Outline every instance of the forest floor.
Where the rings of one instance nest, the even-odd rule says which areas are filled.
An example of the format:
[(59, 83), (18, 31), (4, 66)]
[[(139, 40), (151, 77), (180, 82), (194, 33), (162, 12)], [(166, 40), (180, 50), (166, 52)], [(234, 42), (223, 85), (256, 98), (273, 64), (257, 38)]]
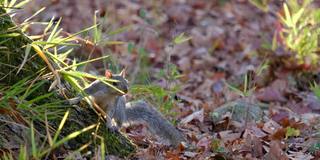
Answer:
[[(112, 36), (104, 35), (109, 41), (122, 41), (127, 43), (115, 45), (107, 45), (103, 46), (105, 52), (111, 54), (121, 66), (125, 66), (128, 71), (129, 80), (138, 83), (144, 81), (137, 78), (142, 71), (149, 73), (149, 81), (168, 89), (168, 79), (157, 76), (168, 64), (174, 64), (179, 77), (171, 79), (169, 86), (179, 86), (179, 90), (175, 95), (176, 101), (170, 111), (176, 114), (166, 113), (167, 117), (172, 120), (177, 120), (177, 127), (187, 136), (194, 149), (181, 147), (174, 149), (169, 149), (149, 135), (145, 128), (140, 126), (127, 129), (128, 134), (140, 147), (134, 158), (155, 159), (162, 157), (169, 159), (262, 159), (320, 159), (319, 124), (320, 102), (310, 88), (310, 83), (319, 82), (319, 69), (308, 70), (303, 68), (296, 67), (286, 60), (288, 53), (280, 50), (274, 51), (270, 50), (273, 37), (279, 23), (279, 19), (274, 13), (281, 11), (283, 5), (279, 2), (275, 2), (269, 5), (271, 12), (265, 12), (245, 0), (222, 1), (190, 0), (169, 0), (153, 1), (111, 0), (107, 1), (101, 0), (82, 1), (70, 0), (54, 0), (48, 1), (34, 0), (23, 9), (17, 13), (16, 18), (21, 21), (31, 15), (42, 7), (46, 7), (45, 11), (36, 16), (35, 20), (44, 21), (50, 20), (52, 16), (62, 17), (61, 26), (67, 32), (74, 33), (93, 24), (93, 17), (95, 10), (99, 10), (100, 21), (106, 31), (130, 25), (130, 29)], [(166, 51), (172, 39), (180, 33), (193, 37), (190, 41), (174, 46), (170, 52)], [(28, 32), (35, 34), (40, 33), (42, 28), (35, 25)], [(145, 52), (144, 58), (139, 57), (141, 49)], [(128, 97), (135, 98), (134, 93), (130, 93)], [(146, 61), (145, 65), (140, 63)]]

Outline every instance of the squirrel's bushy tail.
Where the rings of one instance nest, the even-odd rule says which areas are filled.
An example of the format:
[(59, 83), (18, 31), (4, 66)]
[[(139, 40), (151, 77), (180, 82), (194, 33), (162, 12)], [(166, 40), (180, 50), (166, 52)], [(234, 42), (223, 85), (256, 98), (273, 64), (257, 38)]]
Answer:
[(176, 146), (180, 144), (181, 142), (185, 141), (184, 136), (169, 122), (157, 111), (148, 105), (146, 102), (142, 101), (137, 101), (135, 102), (131, 102), (126, 104), (126, 113), (127, 119), (129, 123), (131, 122), (142, 121), (148, 125), (150, 132), (157, 135), (161, 138), (167, 141), (172, 145)]

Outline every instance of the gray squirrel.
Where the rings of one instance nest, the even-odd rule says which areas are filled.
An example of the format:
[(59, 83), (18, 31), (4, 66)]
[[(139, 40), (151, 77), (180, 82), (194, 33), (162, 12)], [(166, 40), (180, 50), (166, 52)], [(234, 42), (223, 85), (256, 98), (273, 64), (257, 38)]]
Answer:
[[(90, 96), (94, 103), (96, 103), (99, 107), (105, 111), (106, 115), (106, 127), (113, 131), (116, 131), (126, 123), (130, 124), (136, 122), (143, 122), (147, 124), (150, 132), (157, 135), (162, 139), (169, 143), (170, 145), (177, 146), (182, 142), (186, 142), (184, 136), (169, 122), (157, 111), (147, 103), (141, 100), (139, 101), (126, 103), (125, 95), (128, 91), (128, 82), (125, 78), (123, 70), (120, 74), (113, 74), (107, 70), (105, 76), (110, 79), (118, 81), (116, 82), (112, 82), (112, 86), (116, 87), (118, 90), (115, 89), (99, 80), (96, 80), (90, 84), (87, 88), (84, 89), (84, 93), (88, 96)], [(68, 103), (74, 104), (79, 103), (85, 96), (78, 96), (78, 97), (70, 99)]]

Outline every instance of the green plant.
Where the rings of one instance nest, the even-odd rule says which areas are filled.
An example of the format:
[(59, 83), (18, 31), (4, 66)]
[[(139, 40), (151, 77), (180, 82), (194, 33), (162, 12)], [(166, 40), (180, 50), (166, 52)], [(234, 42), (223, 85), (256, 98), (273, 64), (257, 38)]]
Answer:
[(300, 131), (301, 130), (290, 127), (286, 127), (285, 139), (288, 139), (289, 137), (298, 136), (300, 135)]
[(310, 88), (311, 90), (317, 98), (319, 101), (320, 99), (320, 87), (316, 82), (312, 82), (314, 83), (310, 85)]
[(277, 28), (277, 32), (275, 35), (273, 48), (276, 49), (278, 44), (277, 41), (281, 43), (289, 50), (294, 53), (295, 57), (299, 64), (316, 65), (318, 62), (319, 57), (316, 53), (319, 47), (318, 39), (320, 34), (320, 29), (318, 26), (320, 22), (320, 9), (312, 7), (312, 0), (304, 0), (300, 3), (296, 0), (291, 0), (283, 4), (283, 10), (284, 14), (277, 14), (280, 20), (281, 26)]
[[(256, 70), (252, 71), (248, 71), (243, 77), (243, 82), (242, 86), (238, 87), (233, 86), (226, 82), (225, 83), (231, 91), (232, 91), (239, 95), (240, 97), (245, 99), (245, 100), (250, 102), (249, 98), (254, 92), (256, 88), (255, 78), (263, 73), (263, 71), (269, 67), (268, 63), (269, 63), (268, 61), (264, 61), (264, 62), (260, 64)], [(251, 109), (248, 107), (246, 107), (245, 121), (245, 128), (247, 125), (248, 119), (250, 115), (249, 110)], [(232, 107), (231, 115), (232, 114), (234, 114), (236, 108), (234, 107)], [(214, 119), (215, 117), (219, 117), (219, 114), (215, 113), (213, 115)], [(241, 105), (240, 105), (238, 106), (245, 107)], [(252, 106), (254, 105), (249, 105)]]
[(225, 152), (225, 148), (221, 146), (221, 140), (214, 138), (213, 140), (212, 138), (211, 145), (211, 149), (213, 152), (220, 153), (224, 153)]
[[(138, 73), (139, 77), (143, 80), (147, 80), (147, 84), (145, 85), (134, 84), (131, 88), (131, 92), (134, 93), (135, 98), (142, 98), (147, 100), (152, 103), (156, 106), (160, 106), (160, 110), (166, 114), (171, 113), (172, 116), (174, 113), (170, 112), (173, 106), (175, 101), (175, 97), (176, 93), (180, 90), (180, 86), (173, 82), (180, 78), (181, 76), (176, 65), (171, 62), (171, 53), (174, 46), (188, 41), (192, 38), (184, 35), (186, 34), (182, 33), (175, 37), (174, 37), (170, 43), (167, 47), (168, 48), (167, 53), (167, 58), (165, 63), (165, 67), (161, 69), (158, 73), (153, 75), (154, 78), (159, 79), (165, 80), (166, 84), (165, 87), (158, 85), (148, 83), (150, 82), (148, 69), (150, 64), (148, 60), (147, 54), (145, 50), (141, 47), (138, 51), (139, 58), (138, 63), (141, 69)], [(129, 53), (133, 51), (136, 47), (131, 43), (129, 43), (128, 48)]]
[(136, 63), (138, 67), (136, 68), (135, 69), (131, 79), (131, 82), (134, 84), (145, 84), (150, 83), (150, 66), (151, 64), (149, 60), (148, 53), (143, 47), (139, 47), (133, 44), (134, 43), (129, 43), (128, 46), (128, 52), (131, 53), (135, 51), (137, 54), (138, 58)]
[(255, 89), (255, 87), (252, 87), (251, 89), (250, 85), (251, 81), (250, 83), (252, 76), (250, 79), (250, 76), (247, 72), (244, 76), (244, 79), (242, 89), (236, 88), (238, 87), (233, 86), (226, 82), (226, 84), (230, 90), (234, 91), (236, 93), (242, 97), (247, 97), (251, 95), (252, 95), (252, 94)]
[(265, 70), (269, 68), (269, 61), (265, 60), (267, 61), (263, 61), (254, 71), (249, 71), (245, 74), (244, 75), (242, 79), (243, 83), (242, 86), (235, 86), (226, 82), (225, 83), (228, 87), (228, 88), (242, 97), (248, 97), (251, 95), (252, 95), (256, 88), (255, 79), (256, 77), (261, 75)]
[(313, 154), (317, 154), (315, 153), (319, 152), (320, 148), (320, 142), (318, 141), (317, 141), (311, 145), (308, 149), (309, 152)]
[(269, 10), (268, 5), (268, 4), (270, 0), (250, 0), (248, 1), (257, 7), (265, 12), (267, 12)]

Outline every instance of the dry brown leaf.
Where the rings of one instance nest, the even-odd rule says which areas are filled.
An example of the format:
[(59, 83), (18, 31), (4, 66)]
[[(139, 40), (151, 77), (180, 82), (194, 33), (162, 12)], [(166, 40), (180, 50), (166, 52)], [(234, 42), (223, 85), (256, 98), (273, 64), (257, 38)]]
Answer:
[(222, 131), (218, 133), (218, 134), (220, 138), (224, 143), (229, 142), (235, 141), (236, 140), (240, 138), (241, 134), (242, 133), (233, 133), (232, 131), (228, 130), (226, 131)]
[(184, 124), (188, 123), (193, 120), (198, 120), (202, 123), (204, 119), (204, 109), (201, 109), (201, 110), (194, 112), (188, 116), (184, 118), (179, 122), (183, 124)]
[(243, 135), (243, 137), (245, 137), (250, 136), (248, 135), (254, 136), (258, 138), (262, 138), (268, 135), (265, 133), (259, 128), (254, 125), (250, 125), (248, 126), (247, 127)]
[(268, 153), (264, 156), (264, 159), (269, 160), (289, 160), (289, 159), (286, 154), (282, 151), (282, 148), (279, 141), (271, 141), (270, 145), (270, 149)]
[(269, 134), (274, 134), (277, 130), (281, 128), (281, 126), (276, 122), (272, 120), (267, 121), (269, 122), (264, 123), (263, 127), (262, 129)]
[(284, 95), (285, 88), (287, 87), (287, 82), (283, 80), (276, 80), (269, 86), (265, 88), (260, 90), (259, 92), (256, 96), (259, 100), (267, 102), (286, 102), (287, 100), (285, 96)]

